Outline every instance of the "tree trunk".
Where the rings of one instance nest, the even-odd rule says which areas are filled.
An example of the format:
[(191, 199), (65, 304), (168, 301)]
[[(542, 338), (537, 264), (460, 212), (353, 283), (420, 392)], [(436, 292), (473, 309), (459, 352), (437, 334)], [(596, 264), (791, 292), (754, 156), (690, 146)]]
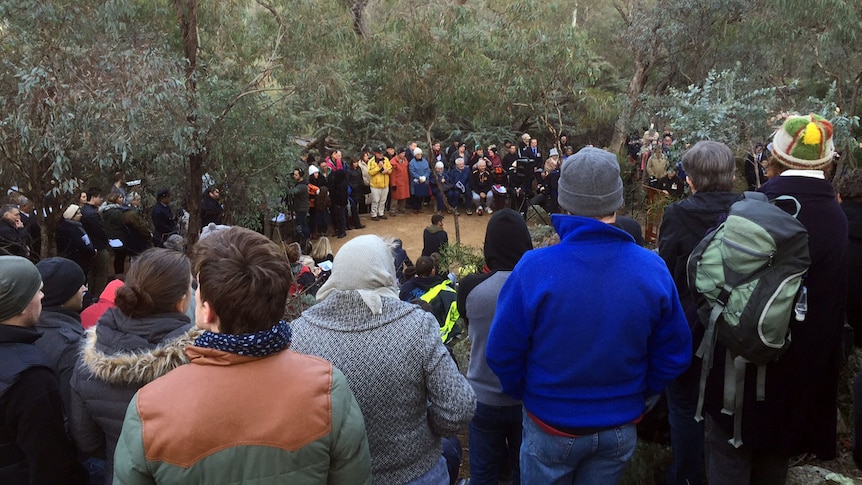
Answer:
[(186, 63), (184, 70), (186, 85), (187, 107), (188, 112), (187, 121), (191, 129), (191, 151), (188, 155), (188, 185), (185, 191), (186, 197), (186, 206), (189, 212), (189, 222), (187, 240), (189, 246), (193, 245), (197, 240), (200, 230), (200, 208), (205, 157), (202, 151), (203, 147), (202, 138), (197, 121), (197, 86), (196, 57), (199, 47), (199, 39), (197, 35), (197, 0), (174, 0), (175, 7), (181, 32)]
[(628, 133), (631, 129), (631, 123), (640, 105), (639, 97), (643, 92), (650, 70), (650, 64), (645, 62), (637, 56), (635, 59), (635, 69), (627, 91), (627, 95), (629, 102), (629, 107), (621, 112), (614, 127), (614, 131), (609, 149), (612, 153), (619, 154), (625, 142)]

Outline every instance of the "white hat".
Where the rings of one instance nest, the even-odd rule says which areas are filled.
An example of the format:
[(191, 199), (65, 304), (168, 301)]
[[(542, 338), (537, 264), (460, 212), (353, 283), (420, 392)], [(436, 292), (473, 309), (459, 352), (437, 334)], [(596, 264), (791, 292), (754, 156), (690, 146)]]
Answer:
[(549, 152), (549, 156), (553, 157), (554, 156), (558, 156), (559, 154), (556, 148), (551, 148)]
[(68, 220), (72, 219), (76, 213), (77, 213), (80, 208), (78, 205), (74, 204), (70, 204), (63, 213), (63, 217)]
[(311, 175), (320, 171), (317, 166), (313, 165), (311, 165), (308, 170), (308, 174)]

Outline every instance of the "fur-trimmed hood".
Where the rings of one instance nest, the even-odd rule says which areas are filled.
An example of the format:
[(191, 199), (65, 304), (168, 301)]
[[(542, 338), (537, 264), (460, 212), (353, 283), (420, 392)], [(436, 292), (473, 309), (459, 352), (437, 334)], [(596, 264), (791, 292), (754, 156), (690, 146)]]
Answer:
[(121, 351), (111, 354), (105, 354), (97, 348), (97, 326), (87, 330), (85, 334), (81, 352), (81, 361), (93, 377), (113, 385), (119, 385), (146, 384), (164, 375), (174, 368), (189, 362), (185, 352), (186, 347), (193, 345), (195, 338), (204, 331), (194, 326), (180, 336), (166, 340), (154, 348), (129, 351)]

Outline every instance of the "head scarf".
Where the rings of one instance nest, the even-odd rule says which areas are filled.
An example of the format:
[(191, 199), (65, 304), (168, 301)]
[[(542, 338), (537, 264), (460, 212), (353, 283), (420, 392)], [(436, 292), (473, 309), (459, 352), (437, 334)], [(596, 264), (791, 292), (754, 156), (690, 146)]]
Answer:
[(398, 292), (393, 253), (389, 245), (377, 235), (364, 235), (355, 238), (346, 243), (336, 254), (333, 263), (332, 274), (317, 293), (317, 298), (320, 302), (335, 290), (356, 290), (373, 314), (382, 314), (382, 297), (388, 297), (398, 299)]

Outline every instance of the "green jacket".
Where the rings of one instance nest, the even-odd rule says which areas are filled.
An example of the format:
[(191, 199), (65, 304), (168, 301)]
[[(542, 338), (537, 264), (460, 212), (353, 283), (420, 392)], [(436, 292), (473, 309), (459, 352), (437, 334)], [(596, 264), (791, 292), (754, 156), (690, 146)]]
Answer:
[(306, 484), (370, 483), (371, 464), (363, 417), (343, 374), (325, 360), (286, 350), (264, 358), (247, 357), (220, 351), (192, 346), (186, 350), (192, 362), (141, 388), (129, 405), (114, 460), (114, 484), (180, 483), (259, 484), (277, 483)]

